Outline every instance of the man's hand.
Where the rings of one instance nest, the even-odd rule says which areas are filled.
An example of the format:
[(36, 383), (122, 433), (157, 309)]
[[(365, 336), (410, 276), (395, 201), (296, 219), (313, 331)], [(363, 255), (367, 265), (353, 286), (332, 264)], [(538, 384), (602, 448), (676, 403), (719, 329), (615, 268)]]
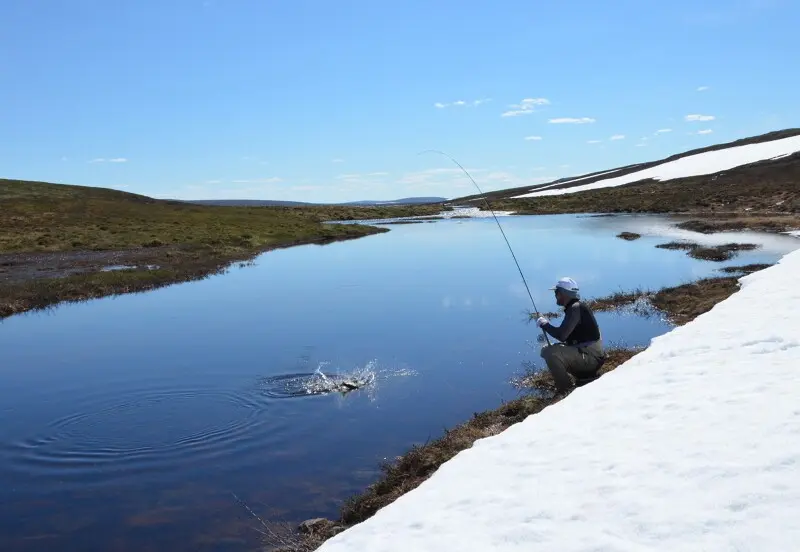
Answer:
[(537, 324), (540, 328), (545, 326), (545, 325), (549, 324), (549, 320), (546, 318), (542, 316), (540, 316), (537, 320)]

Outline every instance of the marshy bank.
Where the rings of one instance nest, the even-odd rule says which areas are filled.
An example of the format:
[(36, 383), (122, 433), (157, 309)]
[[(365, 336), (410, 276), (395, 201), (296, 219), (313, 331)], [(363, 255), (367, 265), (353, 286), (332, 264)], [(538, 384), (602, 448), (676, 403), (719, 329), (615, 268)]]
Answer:
[[(568, 397), (554, 397), (556, 389), (554, 380), (540, 360), (541, 368), (530, 362), (524, 364), (525, 372), (513, 378), (512, 383), (522, 395), (493, 409), (474, 413), (470, 419), (450, 429), (432, 441), (413, 446), (404, 454), (380, 464), (380, 476), (364, 490), (350, 497), (340, 507), (339, 517), (335, 520), (320, 518), (306, 522), (296, 531), (291, 531), (285, 524), (279, 538), (274, 531), (265, 541), (268, 549), (283, 552), (307, 552), (315, 550), (329, 538), (373, 516), (376, 512), (417, 487), (434, 474), (439, 467), (460, 452), (469, 448), (478, 440), (496, 435), (513, 425)], [(675, 325), (683, 325), (711, 309), (716, 304), (730, 297), (738, 288), (738, 277), (767, 268), (767, 263), (726, 267), (721, 271), (738, 276), (706, 278), (678, 286), (667, 287), (651, 292), (635, 290), (587, 300), (596, 311), (605, 312), (623, 308), (644, 300), (650, 304), (650, 313), (666, 317)], [(608, 346), (607, 359), (600, 371), (601, 376), (610, 372), (647, 347)]]
[(710, 246), (703, 246), (697, 243), (682, 241), (675, 241), (656, 245), (657, 248), (672, 250), (681, 250), (686, 251), (689, 256), (696, 259), (721, 262), (731, 259), (740, 251), (751, 251), (758, 248), (759, 244), (743, 243), (728, 243)]
[(322, 245), (382, 233), (389, 230), (366, 225), (330, 225), (329, 221), (436, 215), (449, 209), (441, 204), (387, 206), (251, 207), (199, 205), (151, 198), (108, 189), (0, 179), (0, 318), (64, 303), (151, 290), (176, 283), (198, 280), (222, 273), (233, 264), (250, 261), (259, 254), (281, 248), (310, 244)]

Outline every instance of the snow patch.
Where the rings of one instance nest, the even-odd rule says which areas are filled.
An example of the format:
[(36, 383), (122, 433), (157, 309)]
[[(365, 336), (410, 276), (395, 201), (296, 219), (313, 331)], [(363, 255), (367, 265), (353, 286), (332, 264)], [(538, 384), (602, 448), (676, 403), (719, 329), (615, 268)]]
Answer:
[(800, 238), (800, 230), (795, 230), (786, 232), (784, 233), (789, 235)]
[(800, 405), (800, 377), (796, 377), (800, 362), (800, 250), (784, 256), (778, 264), (740, 279), (742, 289), (690, 323), (652, 340), (651, 346), (599, 380), (574, 391), (569, 397), (495, 436), (484, 438), (443, 465), (430, 479), (365, 521), (326, 541), (319, 551), (423, 552), (449, 550), (472, 552), (588, 551), (793, 550), (800, 535)]
[[(614, 169), (612, 170), (593, 174), (582, 177), (560, 182), (538, 187), (535, 189), (538, 191), (554, 187), (555, 186), (559, 186), (583, 180), (617, 172), (622, 169)], [(527, 196), (513, 196), (516, 197), (528, 197)]]
[[(441, 212), (439, 216), (446, 219), (457, 217), (481, 218), (492, 217), (492, 212), (488, 210), (482, 210), (476, 207), (454, 207), (452, 211), (447, 211)], [(515, 211), (494, 211), (495, 216), (511, 216)]]
[(613, 187), (648, 179), (654, 179), (660, 181), (710, 174), (761, 161), (788, 156), (800, 150), (800, 136), (791, 137), (767, 142), (739, 146), (687, 156), (646, 169), (618, 177), (601, 180), (597, 182), (565, 189), (539, 190), (527, 194), (515, 196), (517, 198), (558, 195), (608, 187)]

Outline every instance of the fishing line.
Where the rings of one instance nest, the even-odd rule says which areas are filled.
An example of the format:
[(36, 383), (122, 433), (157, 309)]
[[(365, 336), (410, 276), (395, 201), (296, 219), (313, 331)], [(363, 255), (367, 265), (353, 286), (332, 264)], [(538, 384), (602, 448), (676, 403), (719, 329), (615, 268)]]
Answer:
[[(502, 235), (515, 263), (534, 309), (534, 313), (539, 317), (540, 313), (536, 305), (526, 280), (508, 239), (495, 213), (481, 189), (466, 169), (457, 161), (454, 158), (443, 152), (438, 150), (424, 150), (421, 154), (430, 152), (442, 155), (448, 158), (460, 168), (472, 182), (479, 192), (481, 197), (492, 214), (495, 221)], [(548, 336), (542, 328), (542, 333), (549, 346), (551, 344)]]

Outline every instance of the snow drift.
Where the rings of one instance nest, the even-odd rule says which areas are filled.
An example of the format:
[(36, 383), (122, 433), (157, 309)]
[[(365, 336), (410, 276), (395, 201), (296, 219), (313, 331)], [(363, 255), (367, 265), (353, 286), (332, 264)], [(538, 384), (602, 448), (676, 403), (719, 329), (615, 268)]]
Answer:
[[(595, 189), (619, 186), (649, 179), (662, 181), (716, 173), (752, 163), (784, 157), (800, 151), (800, 135), (786, 138), (737, 146), (691, 155), (621, 176), (604, 179), (591, 183), (568, 188), (554, 189), (540, 188), (532, 192), (514, 196), (516, 198), (524, 198), (572, 193)], [(575, 179), (567, 182), (574, 182), (582, 179)], [(565, 184), (563, 182), (551, 185)]]
[(653, 340), (650, 348), (588, 386), (577, 389), (569, 397), (495, 436), (483, 439), (442, 466), (430, 479), (365, 521), (332, 538), (319, 549), (323, 552), (492, 551), (696, 551), (795, 550), (800, 534), (800, 422), (800, 294), (800, 251), (793, 251), (771, 268), (740, 278), (742, 289), (693, 321)]

